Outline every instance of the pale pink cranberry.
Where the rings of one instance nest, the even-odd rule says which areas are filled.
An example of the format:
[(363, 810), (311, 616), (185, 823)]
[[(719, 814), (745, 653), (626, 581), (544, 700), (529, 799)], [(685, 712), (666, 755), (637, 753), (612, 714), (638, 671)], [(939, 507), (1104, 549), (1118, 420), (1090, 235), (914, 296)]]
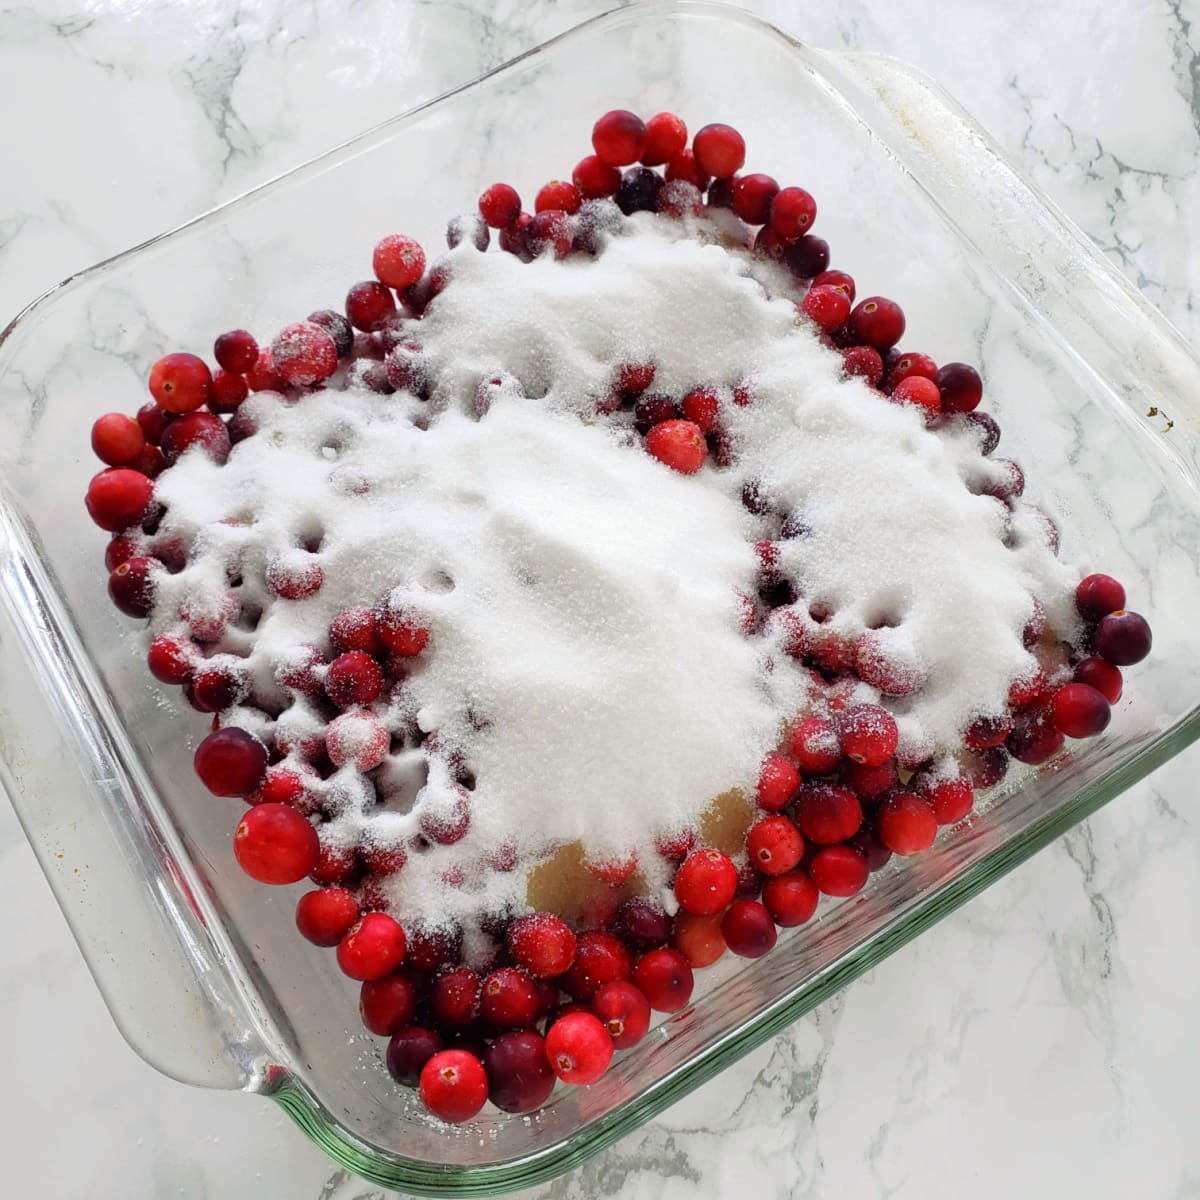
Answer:
[(289, 806), (281, 804), (263, 804), (247, 809), (236, 829), (233, 841), (234, 854), (243, 871), (258, 882), (274, 885), (284, 885), (296, 882), (310, 873), (318, 861), (320, 848), (316, 832), (311, 823)]
[(149, 374), (149, 389), (161, 408), (169, 413), (187, 413), (198, 409), (208, 401), (212, 375), (209, 367), (198, 356), (188, 353), (173, 353), (165, 356), (154, 363)]
[(306, 893), (298, 902), (295, 915), (295, 923), (301, 935), (314, 944), (323, 947), (332, 947), (338, 944), (359, 917), (358, 902), (350, 892), (338, 887), (329, 887)]

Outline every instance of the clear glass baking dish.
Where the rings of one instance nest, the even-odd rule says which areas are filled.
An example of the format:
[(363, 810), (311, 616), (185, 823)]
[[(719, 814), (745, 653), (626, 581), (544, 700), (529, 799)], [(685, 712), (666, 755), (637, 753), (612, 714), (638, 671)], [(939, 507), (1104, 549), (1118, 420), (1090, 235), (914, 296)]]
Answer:
[[(24, 311), (0, 336), (0, 751), (2, 778), (112, 1012), (132, 1046), (158, 1069), (194, 1084), (270, 1095), (335, 1159), (377, 1183), (422, 1194), (488, 1195), (527, 1186), (577, 1165), (746, 1053), (1182, 749), (1200, 732), (1200, 633), (1193, 618), (1200, 537), (1197, 461), (1200, 365), (1178, 335), (1009, 163), (946, 95), (903, 64), (874, 55), (812, 51), (757, 18), (715, 4), (690, 2), (637, 5), (588, 22), (471, 84), (395, 118), (240, 198), (60, 284)], [(449, 214), (469, 208), (485, 184), (504, 177), (526, 190), (567, 171), (586, 150), (593, 117), (615, 105), (733, 123), (746, 134), (753, 166), (809, 188), (822, 204), (817, 230), (833, 244), (835, 264), (905, 304), (912, 348), (981, 363), (1005, 450), (1024, 464), (1034, 493), (1064, 522), (1063, 556), (1119, 574), (1156, 630), (1156, 653), (1133, 672), (1109, 734), (1012, 783), (985, 810), (919, 860), (882, 872), (854, 902), (831, 907), (758, 962), (729, 962), (701, 984), (694, 1007), (668, 1021), (592, 1088), (560, 1090), (534, 1119), (488, 1114), (454, 1130), (430, 1121), (385, 1075), (378, 1041), (358, 1031), (354, 987), (292, 931), (293, 894), (254, 886), (234, 866), (228, 845), (237, 805), (204, 794), (189, 765), (203, 723), (146, 676), (140, 644), (103, 596), (102, 537), (83, 516), (88, 427), (98, 413), (139, 405), (149, 364), (168, 348), (207, 347), (218, 330), (240, 323), (265, 332), (312, 308), (338, 304), (350, 280), (365, 275), (374, 238), (398, 226), (436, 247)]]

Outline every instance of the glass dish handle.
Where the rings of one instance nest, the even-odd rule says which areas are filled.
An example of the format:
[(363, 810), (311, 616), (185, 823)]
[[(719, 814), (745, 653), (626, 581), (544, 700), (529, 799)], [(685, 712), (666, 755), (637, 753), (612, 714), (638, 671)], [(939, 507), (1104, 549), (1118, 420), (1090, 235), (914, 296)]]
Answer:
[[(121, 795), (104, 745), (75, 746), (84, 739), (60, 707), (69, 683), (56, 622), (41, 601), (11, 527), (0, 517), (0, 790), (6, 792), (114, 1020), (131, 1047), (156, 1069), (189, 1084), (230, 1089), (252, 1086), (256, 1055), (250, 1046), (238, 1047), (248, 1025), (233, 1018), (234, 997), (224, 1001), (217, 990), (222, 972), (211, 970), (203, 937), (180, 939), (180, 929), (204, 924), (197, 905), (187, 906), (188, 885), (179, 875), (174, 889), (152, 883), (154, 875), (136, 868), (146, 851), (145, 830), (134, 833), (135, 815)], [(32, 644), (48, 668), (36, 677), (30, 666)], [(113, 792), (111, 805), (97, 802), (103, 792)], [(241, 1028), (241, 1037), (222, 1032)]]

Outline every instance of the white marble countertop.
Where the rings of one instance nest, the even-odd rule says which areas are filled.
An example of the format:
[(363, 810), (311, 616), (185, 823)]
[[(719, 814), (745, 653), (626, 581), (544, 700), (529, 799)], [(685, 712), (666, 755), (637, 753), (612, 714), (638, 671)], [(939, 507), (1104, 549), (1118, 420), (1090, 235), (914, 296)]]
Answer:
[[(1200, 748), (1185, 754), (781, 1036), (577, 1172), (528, 1196), (724, 1196), (944, 1198), (1200, 1196), (1199, 960), (1200, 828), (1189, 817)], [(609, 5), (608, 0), (366, 0), (324, 5), (311, 0), (39, 0), (35, 5), (0, 0), (0, 313), (8, 314), (59, 278), (222, 200), (418, 100), (465, 80)], [(814, 44), (884, 50), (914, 62), (947, 87), (1193, 341), (1200, 333), (1191, 293), (1200, 258), (1190, 254), (1200, 222), (1200, 0), (1075, 0), (1074, 4), (962, 0), (933, 14), (927, 0), (851, 0), (812, 6), (757, 0), (746, 5)], [(158, 1075), (127, 1048), (109, 1018), (10, 810), (0, 811), (0, 911), (7, 913), (0, 984), (2, 1190), (7, 1197), (364, 1200), (379, 1193), (330, 1164), (265, 1099), (190, 1089)]]

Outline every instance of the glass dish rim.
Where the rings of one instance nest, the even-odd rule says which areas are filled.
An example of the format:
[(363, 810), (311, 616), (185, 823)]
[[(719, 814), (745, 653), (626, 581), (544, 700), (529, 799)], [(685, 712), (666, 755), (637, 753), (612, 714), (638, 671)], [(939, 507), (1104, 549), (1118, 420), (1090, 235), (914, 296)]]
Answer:
[[(426, 1195), (486, 1195), (529, 1187), (569, 1170), (618, 1140), (767, 1040), (1011, 870), (1200, 737), (1200, 705), (1119, 764), (947, 884), (915, 901), (903, 918), (870, 934), (836, 961), (805, 980), (635, 1096), (553, 1144), (496, 1164), (461, 1167), (439, 1165), (377, 1150), (341, 1126), (303, 1082), (281, 1067), (249, 1081), (248, 1089), (272, 1097), (309, 1138), (339, 1164), (375, 1183)], [(777, 39), (801, 57), (812, 53), (809, 47), (768, 20), (715, 0), (642, 0), (594, 16), (467, 82), (402, 111), (205, 212), (67, 277), (30, 302), (0, 332), (0, 348), (30, 316), (64, 291), (169, 239), (217, 222), (229, 210), (264, 195), (286, 180), (291, 180), (435, 106), (591, 32), (657, 12), (699, 15), (744, 26)], [(1133, 298), (1133, 289), (1041, 192), (1016, 171), (981, 132), (984, 153), (1004, 163), (1076, 244), (1075, 249)], [(934, 84), (890, 56), (854, 51), (836, 51), (830, 57), (894, 62), (952, 108), (958, 107)]]

